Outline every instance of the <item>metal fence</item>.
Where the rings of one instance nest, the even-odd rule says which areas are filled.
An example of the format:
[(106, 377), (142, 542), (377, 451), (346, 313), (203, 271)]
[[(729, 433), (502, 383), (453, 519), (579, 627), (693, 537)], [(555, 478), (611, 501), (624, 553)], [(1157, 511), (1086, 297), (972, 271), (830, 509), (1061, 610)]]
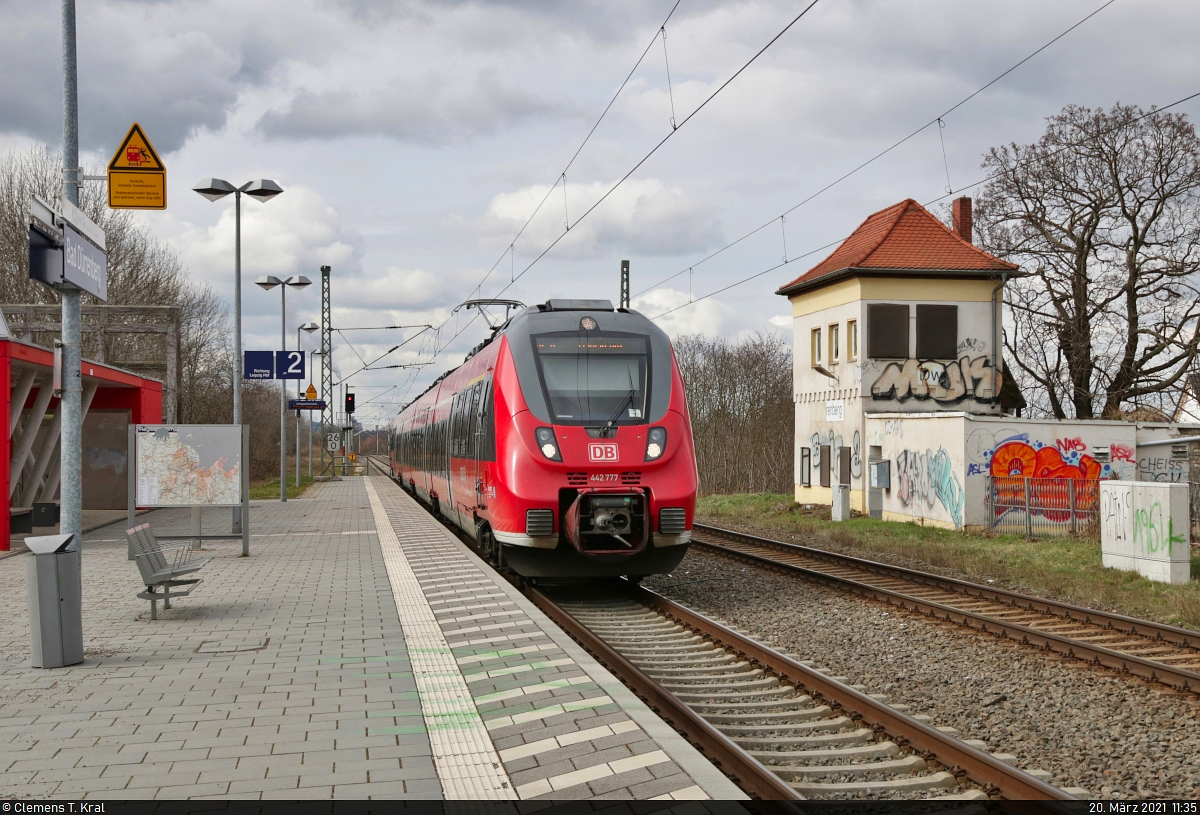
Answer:
[[(1098, 534), (1099, 518), (1099, 479), (1049, 479), (989, 476), (987, 480), (988, 511), (993, 530), (1000, 533), (1022, 535), (1026, 537), (1047, 537)], [(1194, 503), (1198, 492), (1192, 491)]]

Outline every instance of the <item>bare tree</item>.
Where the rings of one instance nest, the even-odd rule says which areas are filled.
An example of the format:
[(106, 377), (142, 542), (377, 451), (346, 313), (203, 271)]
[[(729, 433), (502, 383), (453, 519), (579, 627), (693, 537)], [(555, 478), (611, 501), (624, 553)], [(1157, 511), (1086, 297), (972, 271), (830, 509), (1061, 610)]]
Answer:
[(1118, 105), (1107, 111), (1070, 106), (1049, 119), (1046, 131), (1036, 144), (992, 147), (982, 164), (993, 176), (977, 202), (975, 222), (980, 244), (994, 254), (1020, 264), (1028, 276), (1009, 284), (1010, 331), (1004, 343), (1036, 410), (1061, 418), (1118, 418), (1141, 405), (1161, 407), (1163, 393), (1173, 391), (1196, 360), (1200, 343), (1200, 299), (1193, 279), (1200, 265), (1200, 141), (1187, 117)]
[(794, 407), (792, 401), (792, 376), (791, 353), (784, 339), (776, 333), (757, 334), (737, 342), (695, 335), (676, 338), (675, 351), (685, 383), (700, 474), (701, 490), (706, 493), (756, 492), (792, 492), (793, 484)]

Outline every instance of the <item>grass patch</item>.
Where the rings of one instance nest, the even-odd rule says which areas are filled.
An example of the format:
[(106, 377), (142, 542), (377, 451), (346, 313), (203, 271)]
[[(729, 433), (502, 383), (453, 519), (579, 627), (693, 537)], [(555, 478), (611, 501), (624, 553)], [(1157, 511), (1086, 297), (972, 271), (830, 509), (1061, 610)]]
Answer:
[(697, 521), (716, 526), (724, 526), (792, 542), (916, 568), (932, 566), (935, 570), (957, 572), (976, 582), (994, 581), (1014, 590), (1051, 596), (1064, 601), (1192, 628), (1200, 628), (1200, 557), (1193, 555), (1191, 566), (1192, 580), (1188, 585), (1170, 585), (1152, 581), (1131, 572), (1103, 568), (1099, 540), (1067, 537), (1029, 540), (1015, 536), (980, 534), (859, 517), (840, 523), (831, 522), (828, 506), (806, 510), (786, 494), (709, 495), (698, 499)]
[[(269, 481), (250, 483), (250, 500), (278, 500), (280, 496), (279, 478)], [(287, 490), (288, 498), (296, 498), (303, 494), (306, 489), (314, 483), (314, 479), (306, 475), (302, 475), (301, 485), (295, 485), (293, 477), (289, 476)]]

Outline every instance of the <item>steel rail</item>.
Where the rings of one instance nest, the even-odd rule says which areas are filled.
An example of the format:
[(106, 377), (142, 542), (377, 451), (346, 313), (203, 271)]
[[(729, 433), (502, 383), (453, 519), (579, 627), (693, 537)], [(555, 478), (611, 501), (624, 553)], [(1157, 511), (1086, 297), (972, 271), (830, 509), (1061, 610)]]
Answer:
[[(913, 611), (990, 633), (1097, 665), (1127, 673), (1188, 692), (1200, 692), (1200, 673), (1187, 670), (1057, 634), (852, 579), (742, 551), (693, 537), (692, 545), (760, 566), (799, 574)], [(1164, 641), (1174, 645), (1200, 647), (1200, 633), (1120, 615), (1057, 602), (981, 585), (742, 533), (694, 524), (694, 530), (706, 531), (754, 544), (878, 574), (916, 582), (953, 592)]]
[[(866, 722), (898, 742), (947, 767), (955, 776), (964, 776), (984, 787), (986, 792), (1015, 800), (1075, 800), (1069, 794), (956, 739), (692, 610), (640, 586), (629, 585), (631, 598), (675, 621), (786, 682), (796, 683), (858, 721)], [(543, 612), (648, 704), (647, 705), (749, 794), (764, 801), (803, 800), (803, 796), (604, 641), (538, 589), (510, 575), (503, 575), (519, 588)], [(384, 474), (391, 476), (380, 455), (364, 456)], [(1050, 804), (1050, 811), (1064, 811)]]
[(682, 735), (750, 795), (766, 800), (804, 800), (794, 789), (623, 656), (535, 587), (525, 586), (524, 592), (534, 604), (648, 704), (651, 709)]
[(863, 721), (876, 729), (880, 728), (897, 743), (910, 746), (927, 758), (932, 758), (949, 769), (955, 775), (963, 776), (1008, 799), (1025, 800), (1033, 799), (1076, 800), (1069, 794), (995, 758), (900, 711), (688, 608), (639, 586), (630, 591), (634, 599), (719, 645), (734, 651), (740, 656), (763, 670), (823, 698), (832, 707), (842, 708), (850, 718)]
[[(684, 737), (724, 773), (730, 777), (748, 794), (767, 801), (780, 800), (803, 800), (803, 796), (674, 696), (542, 593), (525, 582), (502, 573), (553, 621), (644, 701), (659, 716)], [(390, 473), (381, 456), (366, 456), (368, 461), (390, 477)], [(472, 549), (477, 549), (474, 543), (460, 534), (459, 538)]]

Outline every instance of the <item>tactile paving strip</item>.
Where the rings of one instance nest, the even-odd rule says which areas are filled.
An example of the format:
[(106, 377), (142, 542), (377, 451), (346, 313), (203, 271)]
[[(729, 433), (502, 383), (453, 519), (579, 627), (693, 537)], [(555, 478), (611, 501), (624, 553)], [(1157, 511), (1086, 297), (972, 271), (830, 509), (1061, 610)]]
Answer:
[(379, 540), (409, 653), (438, 777), (447, 799), (516, 799), (517, 794), (502, 764), (469, 690), (440, 627), (402, 548), (371, 480), (367, 478), (366, 487), (377, 527)]
[[(740, 799), (745, 795), (515, 590), (496, 575), (430, 517), (414, 500), (383, 478), (369, 479), (373, 508), (380, 502), (388, 516), (377, 521), (383, 544), (386, 525), (396, 542), (450, 651), (518, 798)], [(405, 625), (410, 648), (418, 648)]]

